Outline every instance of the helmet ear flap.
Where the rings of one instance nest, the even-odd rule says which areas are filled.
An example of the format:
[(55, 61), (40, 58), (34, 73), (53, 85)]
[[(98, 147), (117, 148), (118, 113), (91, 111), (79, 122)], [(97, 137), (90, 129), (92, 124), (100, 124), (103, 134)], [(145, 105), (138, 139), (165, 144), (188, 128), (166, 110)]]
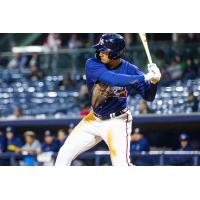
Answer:
[(118, 57), (116, 53), (112, 52), (110, 52), (109, 55), (109, 59), (114, 60), (118, 58), (116, 57)]
[(109, 53), (109, 57), (112, 61), (113, 60), (123, 57), (122, 56), (124, 52), (124, 49), (120, 50), (122, 51), (116, 52), (111, 52)]

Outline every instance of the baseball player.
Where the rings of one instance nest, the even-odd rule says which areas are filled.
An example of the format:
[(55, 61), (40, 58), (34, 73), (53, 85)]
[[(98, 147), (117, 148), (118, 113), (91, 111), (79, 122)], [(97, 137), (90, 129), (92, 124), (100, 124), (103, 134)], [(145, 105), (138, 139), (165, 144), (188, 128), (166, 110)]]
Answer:
[(133, 87), (146, 101), (153, 101), (155, 97), (157, 89), (157, 84), (161, 77), (160, 71), (155, 64), (148, 65), (148, 73), (144, 74), (139, 68), (132, 64), (121, 58), (125, 48), (125, 42), (123, 37), (118, 34), (103, 34), (98, 44), (93, 46), (96, 50), (95, 58), (91, 58), (86, 61), (86, 77), (89, 93), (89, 97), (91, 104), (91, 112), (76, 126), (59, 151), (55, 164), (57, 166), (70, 165), (73, 160), (80, 154), (88, 150), (101, 141), (104, 140), (108, 146), (112, 163), (112, 165), (123, 166), (130, 166), (131, 164), (129, 156), (130, 142), (130, 136), (132, 129), (132, 116), (128, 107), (127, 98), (130, 91)]

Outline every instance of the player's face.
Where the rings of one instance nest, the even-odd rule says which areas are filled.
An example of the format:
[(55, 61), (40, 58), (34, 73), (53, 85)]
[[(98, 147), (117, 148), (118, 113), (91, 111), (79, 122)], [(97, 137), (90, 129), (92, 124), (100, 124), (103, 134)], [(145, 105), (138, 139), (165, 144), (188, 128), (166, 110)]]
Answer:
[(109, 53), (107, 52), (100, 52), (99, 55), (100, 59), (102, 63), (107, 64), (111, 62), (111, 60), (109, 58)]

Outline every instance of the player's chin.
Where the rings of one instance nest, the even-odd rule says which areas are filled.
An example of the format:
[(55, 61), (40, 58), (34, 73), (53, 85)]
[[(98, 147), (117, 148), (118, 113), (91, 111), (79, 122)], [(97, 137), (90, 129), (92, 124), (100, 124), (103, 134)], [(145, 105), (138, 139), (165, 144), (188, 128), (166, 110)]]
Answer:
[(106, 61), (102, 59), (100, 59), (102, 63), (106, 64)]
[(101, 59), (101, 61), (103, 64), (107, 64), (110, 63), (106, 60)]

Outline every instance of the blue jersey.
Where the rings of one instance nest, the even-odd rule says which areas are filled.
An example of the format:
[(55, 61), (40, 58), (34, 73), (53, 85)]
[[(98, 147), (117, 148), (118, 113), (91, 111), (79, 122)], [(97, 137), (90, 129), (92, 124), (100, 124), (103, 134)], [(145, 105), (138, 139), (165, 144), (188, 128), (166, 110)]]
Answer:
[(59, 150), (60, 145), (59, 144), (58, 140), (55, 140), (55, 138), (51, 144), (44, 143), (42, 146), (42, 151), (45, 152), (50, 152), (50, 151), (54, 152), (58, 152)]
[(100, 82), (110, 86), (110, 90), (112, 90), (111, 95), (104, 101), (96, 107), (92, 106), (93, 111), (97, 114), (102, 116), (106, 116), (112, 114), (110, 113), (115, 113), (124, 109), (128, 106), (127, 101), (128, 94), (130, 93), (130, 90), (134, 88), (144, 99), (148, 101), (152, 101), (155, 97), (157, 88), (157, 84), (153, 84), (144, 81), (144, 73), (136, 66), (122, 59), (120, 65), (113, 69), (111, 69), (99, 60), (95, 58), (89, 58), (86, 63), (86, 77), (89, 94), (90, 102), (93, 95), (93, 88), (96, 83)]
[(137, 141), (131, 141), (130, 147), (130, 151), (133, 152), (134, 152), (149, 151), (150, 149), (149, 143), (146, 138), (142, 138), (141, 140)]

